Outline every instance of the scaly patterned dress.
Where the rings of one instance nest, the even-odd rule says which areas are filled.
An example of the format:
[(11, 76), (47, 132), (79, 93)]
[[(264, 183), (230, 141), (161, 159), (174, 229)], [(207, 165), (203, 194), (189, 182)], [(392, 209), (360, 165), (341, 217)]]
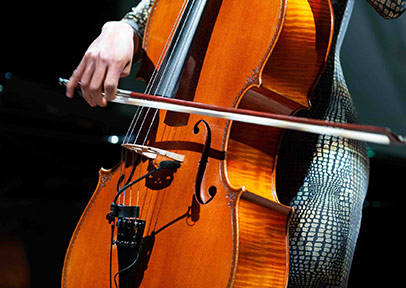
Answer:
[[(277, 172), (277, 191), (282, 203), (292, 206), (295, 211), (290, 224), (290, 266), (288, 287), (308, 288), (313, 287), (347, 287), (349, 273), (360, 226), (362, 208), (368, 185), (369, 166), (366, 145), (361, 142), (335, 137), (287, 131), (284, 137), (279, 156)], [(348, 123), (358, 122), (353, 102), (345, 82), (340, 62), (340, 50), (355, 0), (332, 0), (335, 19), (335, 28), (331, 52), (325, 69), (312, 97), (312, 108), (308, 111), (299, 112), (299, 116)], [(383, 18), (390, 19), (398, 17), (406, 8), (406, 0), (367, 0)], [(123, 18), (135, 27), (138, 33), (142, 37), (153, 0), (144, 0)]]

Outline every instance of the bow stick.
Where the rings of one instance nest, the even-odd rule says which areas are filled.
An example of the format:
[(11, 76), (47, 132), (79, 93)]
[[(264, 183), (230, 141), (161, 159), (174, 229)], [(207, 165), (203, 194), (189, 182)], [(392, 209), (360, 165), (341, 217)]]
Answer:
[[(389, 128), (376, 126), (345, 123), (341, 123), (284, 115), (243, 109), (223, 107), (207, 104), (145, 94), (121, 89), (117, 89), (116, 94), (116, 98), (110, 102), (130, 105), (147, 107), (172, 111), (177, 112), (201, 115), (254, 124), (319, 134), (341, 137), (373, 143), (385, 145), (406, 145), (406, 137), (393, 133)], [(70, 81), (59, 77), (59, 83), (64, 86)]]

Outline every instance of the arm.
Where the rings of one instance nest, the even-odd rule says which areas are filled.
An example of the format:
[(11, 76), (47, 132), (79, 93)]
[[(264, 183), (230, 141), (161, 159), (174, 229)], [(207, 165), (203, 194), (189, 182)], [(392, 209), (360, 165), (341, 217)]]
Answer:
[[(66, 89), (66, 96), (70, 98), (73, 97), (75, 88), (81, 83), (80, 87), (84, 98), (92, 107), (98, 105), (103, 107), (107, 105), (107, 101), (114, 99), (118, 83), (120, 77), (125, 77), (129, 75), (134, 54), (138, 51), (140, 40), (144, 30), (150, 8), (152, 5), (153, 0), (143, 0), (137, 7), (133, 8), (133, 11), (127, 14), (122, 21), (107, 22), (103, 27), (101, 33), (88, 48), (83, 57), (80, 63), (72, 75)], [(105, 96), (103, 97), (101, 93), (104, 87)], [(147, 11), (145, 7), (149, 7)]]
[(400, 16), (406, 9), (406, 1), (404, 0), (367, 0), (383, 18), (388, 19), (394, 19)]

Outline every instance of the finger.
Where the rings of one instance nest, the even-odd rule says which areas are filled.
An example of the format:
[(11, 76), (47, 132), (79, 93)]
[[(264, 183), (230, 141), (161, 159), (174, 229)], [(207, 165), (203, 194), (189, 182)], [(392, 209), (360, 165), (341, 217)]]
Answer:
[(76, 68), (78, 69), (74, 70), (70, 78), (69, 77), (69, 81), (66, 86), (66, 96), (70, 98), (71, 98), (74, 96), (75, 88), (79, 85), (78, 82), (79, 82), (84, 69), (85, 65), (82, 65), (82, 61), (81, 64)]
[(102, 88), (105, 78), (106, 74), (107, 66), (104, 62), (99, 62), (93, 74), (90, 85), (89, 84), (89, 89), (91, 97), (92, 98), (94, 103), (102, 107), (106, 106), (107, 102), (106, 101), (102, 95)]
[(116, 66), (112, 66), (108, 69), (104, 83), (104, 88), (105, 96), (106, 100), (110, 101), (115, 99), (115, 96), (120, 76), (121, 75), (123, 70), (121, 65), (114, 65)]
[(74, 71), (69, 79), (69, 81), (66, 85), (66, 96), (69, 98), (73, 98), (74, 93), (75, 89), (76, 88), (78, 84), (76, 80), (75, 82), (76, 77), (74, 77), (75, 71)]
[(94, 71), (95, 71), (95, 66), (93, 62), (92, 62), (87, 65), (83, 74), (81, 77), (80, 82), (81, 89), (82, 91), (82, 95), (87, 102), (93, 107), (97, 105), (96, 104), (92, 97), (91, 93), (90, 92), (90, 83), (92, 79)]

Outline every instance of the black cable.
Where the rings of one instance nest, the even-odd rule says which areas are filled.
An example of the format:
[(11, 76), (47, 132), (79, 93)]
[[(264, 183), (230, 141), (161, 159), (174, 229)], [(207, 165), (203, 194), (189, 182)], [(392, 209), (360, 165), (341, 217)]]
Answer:
[(180, 167), (180, 163), (176, 161), (172, 161), (166, 160), (165, 161), (161, 161), (158, 167), (152, 170), (143, 176), (129, 183), (121, 188), (117, 193), (112, 203), (116, 203), (117, 200), (120, 195), (128, 188), (132, 186), (147, 177), (156, 172), (160, 170), (172, 170), (176, 169)]
[(147, 177), (156, 172), (159, 171), (158, 167), (149, 172), (143, 176), (129, 183), (120, 189), (117, 193), (113, 201), (113, 203), (116, 203), (119, 196), (128, 188)]
[[(119, 189), (117, 193), (114, 198), (111, 209), (110, 213), (107, 214), (107, 218), (112, 227), (111, 232), (110, 260), (110, 288), (112, 288), (112, 253), (114, 242), (114, 224), (115, 226), (114, 220), (117, 215), (116, 211), (118, 197), (128, 188), (154, 173), (160, 170), (175, 170), (180, 167), (180, 163), (177, 161), (172, 161), (166, 160), (160, 162), (159, 166), (149, 172), (143, 176), (131, 182)], [(116, 279), (119, 274), (124, 272), (130, 269), (135, 265), (139, 258), (139, 252), (138, 250), (135, 261), (128, 266), (119, 271), (114, 275), (114, 279), (115, 287), (118, 288), (117, 280)]]
[(110, 282), (110, 288), (112, 288), (112, 252), (113, 248), (114, 232), (114, 223), (112, 223), (111, 226), (111, 235), (110, 252), (110, 265), (109, 269), (110, 279), (109, 284)]

